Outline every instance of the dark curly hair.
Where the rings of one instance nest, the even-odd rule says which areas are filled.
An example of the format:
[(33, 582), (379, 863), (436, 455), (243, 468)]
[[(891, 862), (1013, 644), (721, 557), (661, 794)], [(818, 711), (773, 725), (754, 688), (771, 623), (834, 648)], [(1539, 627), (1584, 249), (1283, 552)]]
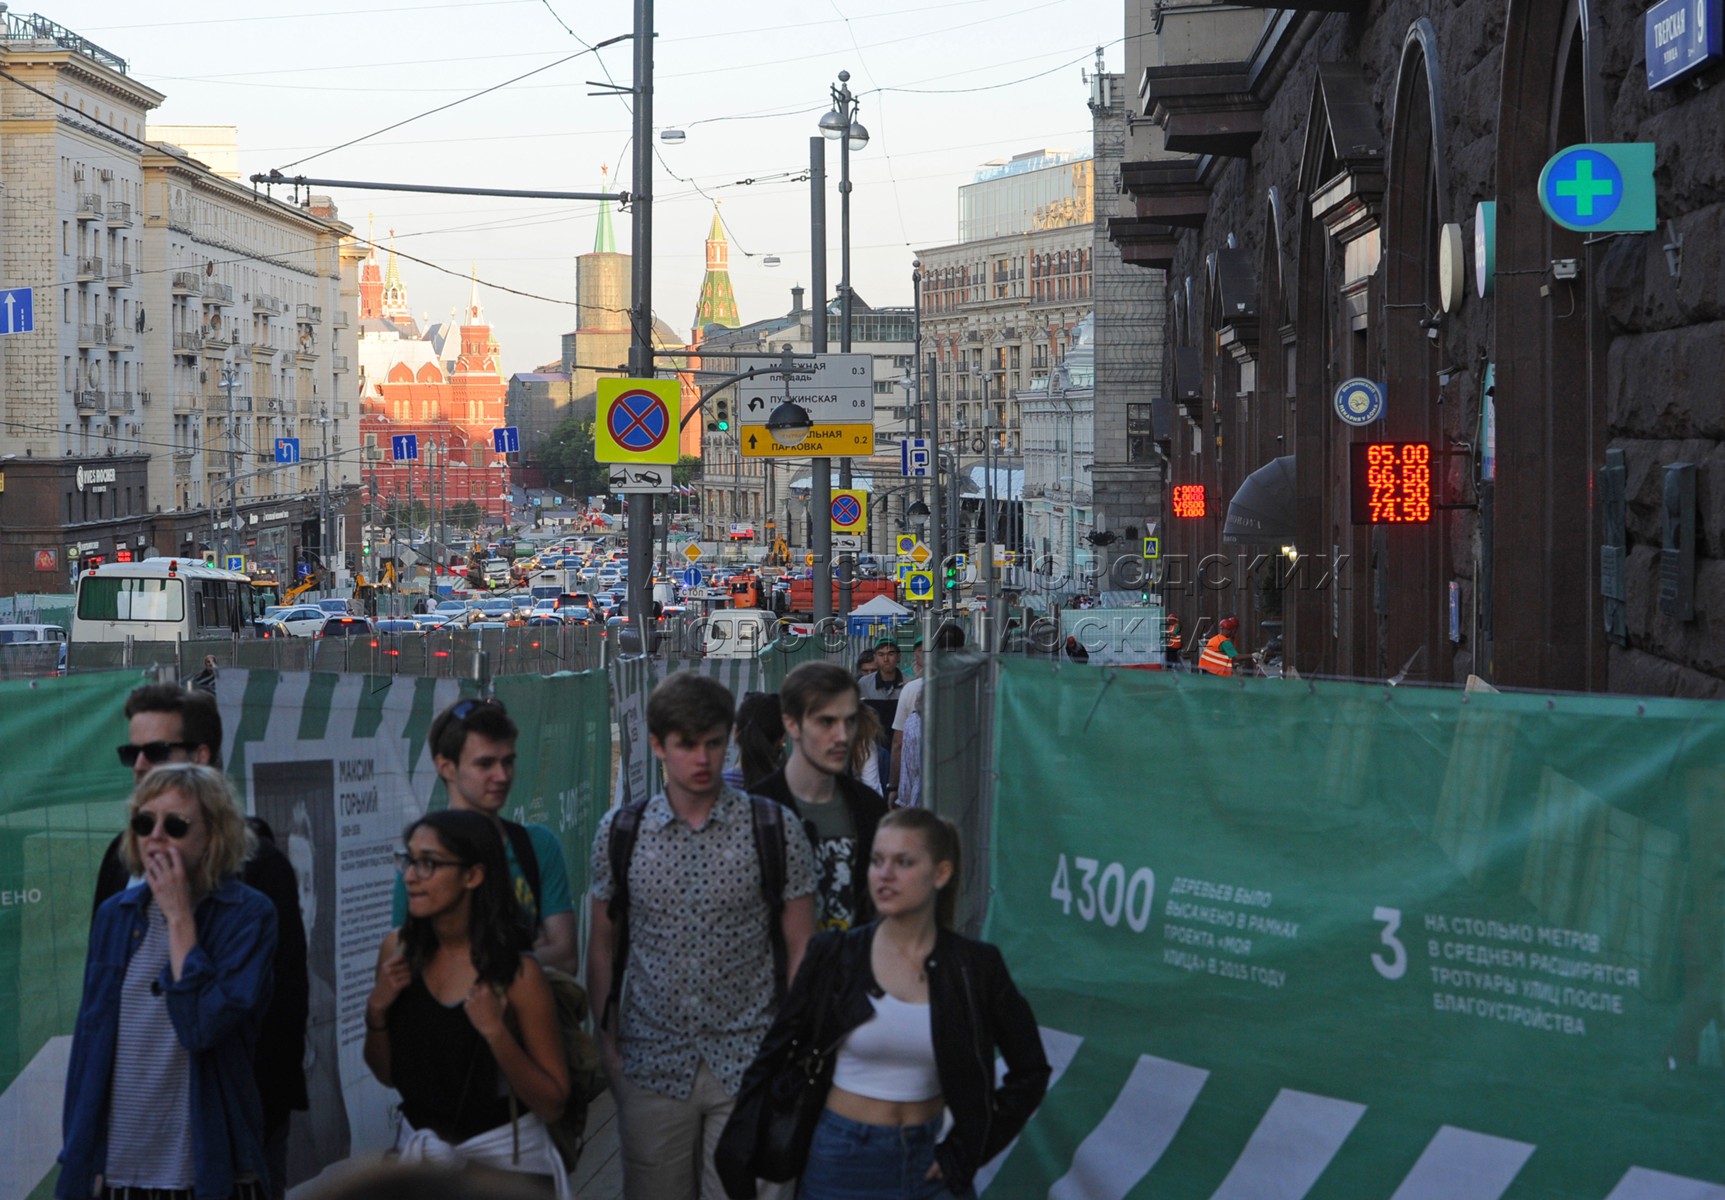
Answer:
[[(402, 834), (406, 845), (419, 828), (433, 829), (444, 850), (465, 867), (483, 866), (485, 879), (472, 893), (470, 913), (471, 958), (481, 982), (508, 986), (521, 969), (521, 956), (529, 951), (533, 941), (527, 917), (517, 900), (508, 866), (500, 827), (493, 818), (472, 811), (446, 810), (430, 813), (409, 824)], [(402, 926), (401, 945), (416, 976), (421, 974), (439, 945), (431, 922), (409, 915)]]

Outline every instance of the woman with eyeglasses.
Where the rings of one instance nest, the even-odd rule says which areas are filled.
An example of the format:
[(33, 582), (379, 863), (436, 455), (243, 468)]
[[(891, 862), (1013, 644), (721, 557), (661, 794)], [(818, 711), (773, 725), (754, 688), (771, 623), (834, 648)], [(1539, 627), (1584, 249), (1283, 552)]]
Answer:
[(144, 879), (102, 903), (92, 928), (85, 980), (67, 1077), (57, 1197), (73, 1200), (102, 1196), (125, 1200), (148, 1193), (152, 1200), (262, 1200), (268, 1193), (263, 1114), (253, 1068), (258, 1029), (271, 992), (277, 918), (270, 900), (237, 880), (254, 840), (224, 777), (208, 766), (170, 762), (144, 775), (134, 791), (120, 853), (131, 873)]
[(381, 945), (374, 988), (366, 1004), (364, 1058), (378, 1080), (401, 1093), (402, 1124), (396, 1145), (403, 1160), (473, 1164), (545, 1178), (546, 1190), (565, 1200), (570, 1193), (561, 1157), (545, 1125), (560, 1116), (571, 1085), (551, 992), (531, 951), (531, 933), (512, 887), (497, 822), (476, 812), (448, 810), (426, 815), (408, 826), (397, 862), (407, 888), (407, 919)]

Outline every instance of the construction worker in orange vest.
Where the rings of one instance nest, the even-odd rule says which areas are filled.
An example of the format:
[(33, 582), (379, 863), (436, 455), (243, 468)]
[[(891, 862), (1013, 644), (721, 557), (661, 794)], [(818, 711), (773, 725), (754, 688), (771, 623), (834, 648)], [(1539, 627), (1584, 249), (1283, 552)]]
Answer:
[(1165, 619), (1164, 662), (1165, 669), (1178, 670), (1182, 668), (1181, 653), (1183, 646), (1180, 620), (1176, 614), (1168, 613)]
[(1227, 676), (1234, 673), (1238, 652), (1232, 640), (1240, 625), (1236, 617), (1226, 616), (1219, 623), (1219, 633), (1208, 639), (1201, 652), (1198, 668), (1211, 674)]

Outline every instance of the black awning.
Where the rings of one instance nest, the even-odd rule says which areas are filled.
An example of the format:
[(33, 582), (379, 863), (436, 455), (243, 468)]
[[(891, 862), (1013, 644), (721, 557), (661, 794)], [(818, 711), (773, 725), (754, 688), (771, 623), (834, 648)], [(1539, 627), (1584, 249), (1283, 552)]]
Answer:
[(1293, 542), (1295, 534), (1296, 496), (1294, 455), (1285, 455), (1248, 474), (1230, 502), (1223, 530), (1223, 542), (1236, 544), (1264, 543), (1280, 547)]

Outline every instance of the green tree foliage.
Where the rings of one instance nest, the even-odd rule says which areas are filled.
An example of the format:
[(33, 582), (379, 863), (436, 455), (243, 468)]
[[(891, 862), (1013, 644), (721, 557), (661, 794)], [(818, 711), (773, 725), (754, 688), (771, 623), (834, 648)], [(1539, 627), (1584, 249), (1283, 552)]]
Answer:
[(602, 495), (608, 488), (608, 473), (594, 458), (594, 421), (571, 417), (558, 426), (537, 447), (537, 458), (548, 485), (576, 496)]
[(688, 486), (698, 477), (701, 467), (701, 460), (698, 456), (688, 455), (681, 455), (673, 470), (673, 482), (679, 486)]

